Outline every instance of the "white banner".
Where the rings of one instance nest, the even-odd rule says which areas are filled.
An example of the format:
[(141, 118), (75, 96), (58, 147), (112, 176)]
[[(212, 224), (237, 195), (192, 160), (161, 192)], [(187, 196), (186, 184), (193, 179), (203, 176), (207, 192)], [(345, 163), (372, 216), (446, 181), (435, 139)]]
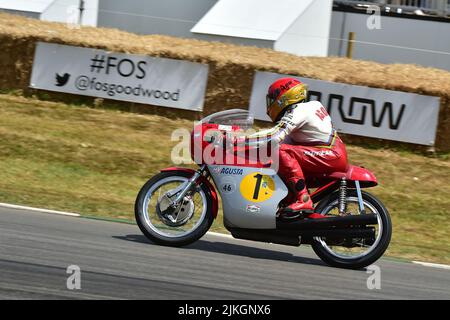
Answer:
[[(403, 92), (386, 90), (324, 81), (299, 77), (293, 77), (309, 85), (309, 100), (319, 100), (327, 109), (333, 121), (334, 127), (340, 132), (356, 135), (427, 145), (434, 145), (437, 127), (440, 102), (440, 97), (427, 96)], [(280, 78), (293, 76), (266, 72), (256, 72), (254, 80), (250, 104), (250, 111), (254, 113), (256, 119), (270, 121), (270, 119), (266, 114), (266, 98), (267, 90), (271, 83)]]
[(38, 43), (35, 54), (31, 80), (32, 88), (126, 101), (198, 111), (202, 111), (203, 107), (208, 75), (208, 65), (185, 61), (137, 55), (114, 53), (100, 50), (46, 43)]

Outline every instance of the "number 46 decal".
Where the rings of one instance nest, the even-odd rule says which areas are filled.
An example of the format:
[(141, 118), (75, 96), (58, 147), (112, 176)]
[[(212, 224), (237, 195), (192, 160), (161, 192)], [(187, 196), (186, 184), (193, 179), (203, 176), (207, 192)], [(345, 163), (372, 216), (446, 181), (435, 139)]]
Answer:
[(240, 191), (243, 197), (247, 200), (253, 202), (262, 202), (270, 199), (274, 191), (275, 187), (274, 180), (270, 176), (266, 175), (262, 175), (258, 173), (253, 173), (244, 177), (241, 182), (240, 187)]

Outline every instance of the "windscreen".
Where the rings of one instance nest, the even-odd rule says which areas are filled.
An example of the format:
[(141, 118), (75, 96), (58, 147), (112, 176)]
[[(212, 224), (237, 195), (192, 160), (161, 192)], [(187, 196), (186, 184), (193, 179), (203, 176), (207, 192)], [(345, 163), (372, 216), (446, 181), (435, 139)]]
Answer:
[(223, 125), (233, 125), (238, 126), (245, 130), (251, 128), (254, 122), (254, 118), (252, 114), (248, 110), (240, 109), (232, 109), (218, 112), (210, 115), (201, 120), (202, 123), (218, 124)]

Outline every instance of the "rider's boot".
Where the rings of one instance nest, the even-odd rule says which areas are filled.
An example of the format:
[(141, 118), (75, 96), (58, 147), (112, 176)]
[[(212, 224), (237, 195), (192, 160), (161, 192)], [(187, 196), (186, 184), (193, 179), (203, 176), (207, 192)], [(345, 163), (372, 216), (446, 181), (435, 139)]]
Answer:
[(295, 201), (291, 203), (291, 204), (284, 208), (283, 213), (290, 215), (296, 215), (300, 213), (306, 216), (310, 214), (314, 213), (313, 203), (306, 187), (303, 179), (296, 180), (292, 180), (288, 183), (291, 188), (291, 190), (295, 195)]

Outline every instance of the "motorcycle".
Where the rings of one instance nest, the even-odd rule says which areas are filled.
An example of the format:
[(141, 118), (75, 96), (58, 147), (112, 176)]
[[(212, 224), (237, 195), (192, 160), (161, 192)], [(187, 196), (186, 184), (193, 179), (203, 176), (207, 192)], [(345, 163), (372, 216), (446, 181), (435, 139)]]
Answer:
[[(392, 232), (392, 225), (388, 211), (380, 200), (362, 189), (377, 186), (377, 180), (373, 173), (362, 167), (348, 165), (346, 172), (335, 172), (323, 174), (309, 174), (305, 171), (305, 181), (314, 204), (314, 218), (302, 217), (302, 215), (287, 216), (283, 214), (283, 209), (289, 196), (288, 188), (273, 168), (260, 161), (252, 164), (235, 162), (222, 164), (212, 161), (206, 161), (203, 155), (205, 150), (215, 145), (218, 135), (224, 137), (231, 132), (238, 132), (251, 127), (253, 123), (253, 116), (247, 110), (233, 109), (212, 114), (203, 119), (194, 128), (191, 134), (191, 155), (199, 167), (196, 171), (190, 168), (176, 167), (165, 168), (146, 182), (138, 194), (135, 205), (135, 218), (140, 229), (147, 238), (157, 244), (171, 246), (185, 246), (198, 240), (208, 231), (219, 212), (219, 195), (222, 202), (223, 218), (224, 225), (234, 238), (293, 246), (309, 244), (317, 255), (328, 265), (336, 267), (355, 269), (363, 268), (373, 263), (381, 257), (389, 245)], [(232, 158), (236, 161), (236, 154), (232, 154)]]

